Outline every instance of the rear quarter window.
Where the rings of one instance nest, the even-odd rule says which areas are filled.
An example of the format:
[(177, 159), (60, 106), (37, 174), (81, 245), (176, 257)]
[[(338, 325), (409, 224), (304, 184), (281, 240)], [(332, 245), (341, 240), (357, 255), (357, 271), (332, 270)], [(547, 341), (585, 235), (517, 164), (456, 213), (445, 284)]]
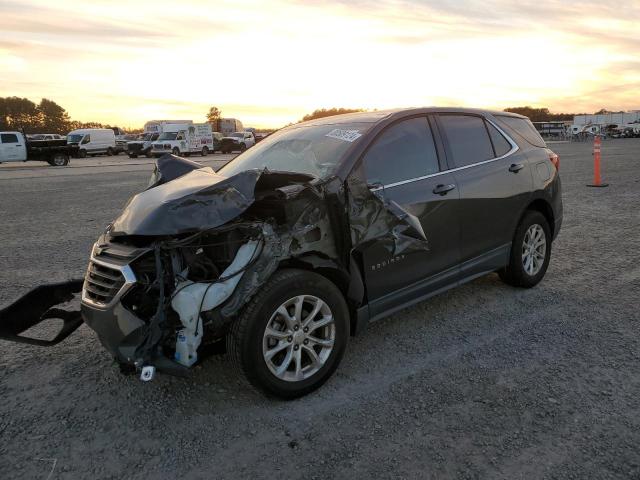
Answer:
[(495, 115), (495, 117), (501, 124), (505, 125), (530, 144), (537, 147), (545, 148), (546, 144), (538, 132), (528, 118), (524, 118), (500, 115)]
[(486, 124), (493, 144), (496, 156), (499, 157), (506, 155), (512, 148), (511, 144), (499, 131), (495, 126), (488, 122)]

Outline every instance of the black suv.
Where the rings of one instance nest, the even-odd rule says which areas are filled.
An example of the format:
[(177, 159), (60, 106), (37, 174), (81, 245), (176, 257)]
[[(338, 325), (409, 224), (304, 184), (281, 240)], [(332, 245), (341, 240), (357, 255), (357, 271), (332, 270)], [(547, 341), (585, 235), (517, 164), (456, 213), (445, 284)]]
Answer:
[(350, 337), (371, 322), (455, 286), (495, 271), (509, 285), (532, 288), (544, 277), (563, 216), (558, 156), (549, 150), (528, 119), (515, 114), (466, 109), (424, 108), (336, 116), (294, 125), (278, 131), (234, 159), (217, 173), (196, 163), (169, 154), (159, 159), (149, 189), (135, 196), (94, 246), (82, 293), (81, 315), (120, 364), (142, 368), (144, 380), (151, 377), (155, 369), (182, 374), (211, 346), (226, 341), (227, 352), (253, 385), (285, 399), (302, 395), (322, 385), (338, 367)]

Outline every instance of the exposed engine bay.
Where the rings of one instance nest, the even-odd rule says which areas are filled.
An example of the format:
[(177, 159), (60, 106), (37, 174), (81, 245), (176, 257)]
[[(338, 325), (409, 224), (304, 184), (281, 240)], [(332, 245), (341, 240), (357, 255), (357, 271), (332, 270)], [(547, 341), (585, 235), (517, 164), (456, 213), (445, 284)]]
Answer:
[(224, 338), (235, 317), (274, 272), (283, 266), (310, 269), (323, 274), (342, 287), (352, 315), (353, 332), (366, 324), (366, 312), (358, 311), (367, 303), (359, 248), (373, 240), (382, 240), (390, 255), (398, 255), (416, 249), (428, 249), (428, 242), (416, 218), (396, 204), (386, 202), (368, 188), (365, 182), (354, 176), (346, 182), (336, 177), (320, 179), (302, 173), (249, 170), (227, 178), (195, 162), (171, 155), (158, 159), (149, 187), (130, 200), (119, 217), (106, 230), (94, 245), (85, 278), (54, 286), (41, 286), (0, 312), (0, 338), (29, 343), (29, 339), (19, 335), (38, 322), (57, 314), (61, 318), (67, 317), (63, 331), (48, 345), (61, 341), (82, 323), (77, 312), (59, 313), (55, 306), (82, 290), (81, 314), (83, 321), (97, 333), (101, 342), (120, 364), (142, 370), (142, 380), (152, 379), (155, 369), (180, 375), (197, 362), (200, 351)]

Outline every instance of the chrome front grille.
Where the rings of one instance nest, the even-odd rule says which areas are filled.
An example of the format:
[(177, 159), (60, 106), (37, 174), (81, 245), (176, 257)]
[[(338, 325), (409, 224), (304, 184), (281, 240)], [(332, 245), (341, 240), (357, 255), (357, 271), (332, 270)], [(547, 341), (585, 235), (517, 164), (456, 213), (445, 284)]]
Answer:
[(148, 252), (149, 248), (140, 248), (104, 242), (100, 244), (96, 243), (93, 248), (88, 268), (86, 272), (82, 295), (82, 302), (95, 308), (106, 309), (117, 303), (120, 299), (136, 282), (136, 277), (130, 265), (138, 258)]
[(125, 284), (125, 279), (121, 270), (97, 263), (93, 259), (89, 265), (85, 279), (84, 290), (85, 298), (92, 303), (106, 306), (110, 303)]

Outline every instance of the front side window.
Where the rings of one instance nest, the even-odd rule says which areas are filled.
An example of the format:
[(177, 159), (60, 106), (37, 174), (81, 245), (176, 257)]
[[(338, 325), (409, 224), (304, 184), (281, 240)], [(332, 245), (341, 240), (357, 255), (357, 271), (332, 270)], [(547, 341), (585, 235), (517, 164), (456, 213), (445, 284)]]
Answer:
[(91, 140), (91, 139), (90, 135), (86, 135), (82, 141), (81, 143), (84, 144), (88, 144)]
[(8, 143), (18, 143), (18, 139), (16, 134), (1, 134), (0, 137), (1, 143), (5, 144)]
[(164, 140), (169, 141), (176, 140), (176, 138), (178, 134), (175, 132), (164, 132), (166, 133), (162, 133), (158, 139), (158, 140), (162, 141)]
[(488, 160), (494, 158), (494, 153), (490, 139), (483, 118), (470, 115), (444, 114), (439, 117), (453, 157), (454, 166), (461, 167)]
[(388, 185), (398, 182), (421, 177), (438, 172), (439, 168), (438, 159), (432, 134), (426, 117), (419, 117), (398, 122), (385, 130), (374, 142), (365, 155), (363, 164), (367, 183), (373, 185), (377, 184)]

